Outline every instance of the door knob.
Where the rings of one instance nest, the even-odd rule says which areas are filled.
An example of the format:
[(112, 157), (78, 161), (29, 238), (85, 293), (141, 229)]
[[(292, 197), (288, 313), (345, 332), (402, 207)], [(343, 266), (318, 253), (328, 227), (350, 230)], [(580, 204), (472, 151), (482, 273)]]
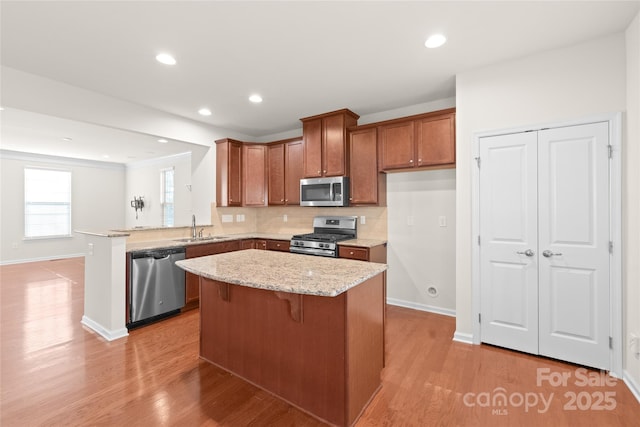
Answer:
[(527, 251), (519, 251), (515, 253), (525, 255), (528, 257), (531, 257), (535, 254), (533, 250), (529, 249), (525, 250)]
[(563, 254), (561, 253), (553, 253), (553, 252), (549, 250), (544, 250), (542, 254), (543, 256), (548, 258), (554, 256), (560, 256)]

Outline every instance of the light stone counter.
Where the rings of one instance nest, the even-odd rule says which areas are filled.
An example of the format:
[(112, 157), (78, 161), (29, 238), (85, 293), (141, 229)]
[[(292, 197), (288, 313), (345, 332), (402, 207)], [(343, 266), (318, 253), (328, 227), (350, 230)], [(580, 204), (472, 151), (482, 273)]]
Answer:
[(177, 261), (175, 264), (187, 271), (206, 278), (237, 285), (282, 292), (334, 297), (385, 271), (388, 265), (383, 264), (336, 258), (332, 258), (263, 250), (251, 249)]

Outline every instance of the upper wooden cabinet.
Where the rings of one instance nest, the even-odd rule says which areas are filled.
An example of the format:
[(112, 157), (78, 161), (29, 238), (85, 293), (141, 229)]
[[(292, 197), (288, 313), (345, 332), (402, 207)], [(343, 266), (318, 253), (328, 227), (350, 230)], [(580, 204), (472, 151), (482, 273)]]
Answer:
[(378, 123), (378, 129), (379, 170), (384, 171), (401, 169), (455, 166), (455, 109), (449, 109)]
[(242, 146), (243, 158), (242, 156), (243, 164), (243, 206), (266, 206), (267, 202), (267, 146), (263, 144), (245, 144)]
[(302, 119), (303, 125), (304, 157), (304, 177), (339, 176), (346, 175), (348, 164), (348, 154), (346, 149), (347, 135), (347, 128), (357, 125), (358, 115), (346, 109)]
[(216, 140), (216, 202), (217, 206), (225, 207), (230, 206), (242, 206), (242, 142), (229, 139)]
[(349, 153), (350, 163), (349, 167), (350, 187), (350, 205), (380, 205), (384, 206), (386, 203), (386, 175), (378, 171), (377, 158), (377, 130), (375, 126), (349, 131)]
[(268, 147), (268, 201), (269, 205), (299, 205), (300, 201), (299, 194), (299, 182), (303, 175), (303, 141), (297, 137), (296, 139), (283, 142), (274, 143)]

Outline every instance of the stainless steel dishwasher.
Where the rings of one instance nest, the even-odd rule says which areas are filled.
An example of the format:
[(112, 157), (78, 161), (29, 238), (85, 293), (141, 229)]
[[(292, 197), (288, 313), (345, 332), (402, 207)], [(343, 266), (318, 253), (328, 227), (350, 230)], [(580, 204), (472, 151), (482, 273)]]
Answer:
[(176, 261), (185, 259), (185, 251), (184, 247), (134, 252), (131, 254), (130, 277), (130, 322), (126, 325), (130, 329), (178, 313), (185, 304), (185, 271), (175, 265)]

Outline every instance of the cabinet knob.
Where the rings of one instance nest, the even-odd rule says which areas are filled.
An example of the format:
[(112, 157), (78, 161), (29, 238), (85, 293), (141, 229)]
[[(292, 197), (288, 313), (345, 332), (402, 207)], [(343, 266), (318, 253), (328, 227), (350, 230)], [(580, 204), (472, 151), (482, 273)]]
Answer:
[(285, 200), (283, 199), (279, 200), (282, 202)]
[(354, 198), (350, 197), (349, 200), (352, 201), (353, 199)]
[(320, 176), (321, 172), (320, 169), (319, 171), (318, 169), (317, 174), (319, 174)]
[(288, 202), (288, 199), (285, 199), (285, 202)]
[(419, 160), (418, 158), (418, 162), (421, 163), (422, 161), (421, 157)]
[(350, 255), (354, 255), (354, 252), (352, 251), (350, 251)]
[(277, 247), (281, 247), (280, 246), (279, 242), (278, 244), (276, 244)]
[(411, 159), (410, 158), (409, 163), (413, 163), (413, 159)]
[(324, 172), (326, 175), (327, 170), (323, 170), (323, 174)]

